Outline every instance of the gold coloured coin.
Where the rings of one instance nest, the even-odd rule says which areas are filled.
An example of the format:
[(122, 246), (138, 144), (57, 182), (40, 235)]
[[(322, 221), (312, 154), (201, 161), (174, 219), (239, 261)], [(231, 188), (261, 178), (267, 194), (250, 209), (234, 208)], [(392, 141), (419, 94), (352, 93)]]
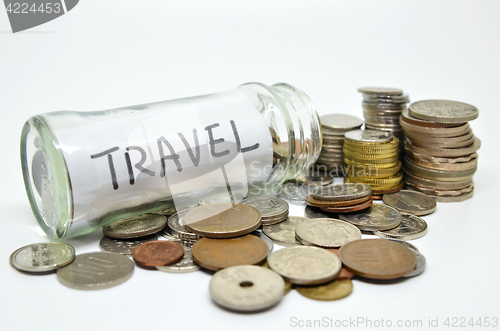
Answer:
[(241, 236), (249, 233), (258, 228), (261, 224), (261, 214), (255, 208), (242, 204), (221, 203), (209, 204), (197, 207), (186, 213), (184, 217), (184, 226), (190, 231), (196, 234), (209, 238), (231, 238)]
[(295, 288), (299, 294), (303, 296), (311, 299), (325, 301), (329, 301), (338, 300), (346, 297), (352, 293), (353, 289), (353, 285), (351, 279), (342, 279), (338, 280), (335, 280), (326, 284), (317, 286), (302, 286), (296, 285)]

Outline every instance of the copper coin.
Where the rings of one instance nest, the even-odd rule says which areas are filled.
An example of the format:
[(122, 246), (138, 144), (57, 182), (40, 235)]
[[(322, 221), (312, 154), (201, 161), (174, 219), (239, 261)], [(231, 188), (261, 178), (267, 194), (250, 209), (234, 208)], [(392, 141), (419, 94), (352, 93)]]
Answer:
[(191, 252), (195, 262), (204, 268), (215, 271), (232, 266), (241, 265), (259, 265), (266, 259), (269, 251), (269, 246), (261, 239), (252, 235), (246, 235), (241, 237), (226, 239), (220, 239), (200, 238), (193, 246)]
[(383, 239), (363, 239), (350, 242), (342, 246), (339, 251), (339, 256), (345, 268), (360, 276), (373, 279), (393, 279), (398, 278), (410, 273), (415, 269), (417, 262), (417, 257), (411, 250), (402, 245)]
[(247, 234), (258, 228), (261, 224), (261, 215), (259, 211), (252, 207), (244, 204), (219, 203), (200, 206), (191, 210), (185, 214), (183, 221), (186, 228), (193, 233), (209, 238), (231, 238)]
[(150, 241), (142, 244), (133, 249), (132, 256), (135, 262), (142, 265), (151, 267), (168, 265), (180, 261), (184, 255), (184, 250), (181, 244), (171, 241), (157, 241)]
[(382, 200), (383, 198), (383, 196), (381, 195), (374, 195), (376, 194), (372, 195), (372, 199), (375, 200)]
[(395, 187), (382, 189), (373, 189), (373, 194), (379, 195), (383, 194), (394, 193), (399, 191), (403, 188), (404, 184), (404, 182), (402, 182), (402, 183)]
[[(351, 279), (356, 276), (355, 275), (355, 274), (348, 270), (343, 267), (342, 267), (340, 271), (338, 276), (334, 279), (340, 280), (338, 279)], [(339, 249), (326, 249), (329, 251), (333, 253), (338, 256), (339, 256)]]
[(363, 197), (355, 199), (342, 201), (332, 201), (320, 200), (316, 199), (311, 195), (307, 196), (305, 200), (308, 205), (315, 207), (338, 207), (351, 206), (359, 204), (367, 201), (371, 199), (371, 193), (370, 195)]
[(370, 196), (370, 200), (367, 201), (357, 205), (342, 207), (321, 207), (320, 209), (327, 212), (344, 213), (352, 212), (362, 210), (368, 208), (372, 205), (373, 201)]

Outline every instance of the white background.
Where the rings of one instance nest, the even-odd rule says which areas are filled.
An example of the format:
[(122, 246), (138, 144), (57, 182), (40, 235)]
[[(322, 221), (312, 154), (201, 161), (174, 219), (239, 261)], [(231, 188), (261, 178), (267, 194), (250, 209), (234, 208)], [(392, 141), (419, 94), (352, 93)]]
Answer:
[[(438, 319), (441, 327), (447, 317), (500, 317), (499, 246), (497, 242), (500, 221), (498, 215), (498, 140), (500, 56), (500, 1), (248, 1), (110, 1), (84, 0), (67, 14), (53, 21), (22, 33), (12, 34), (5, 10), (0, 8), (0, 94), (2, 157), (0, 268), (0, 330), (148, 329), (291, 329), (291, 317), (303, 320), (330, 318), (336, 320), (363, 317), (373, 320), (422, 320), (425, 327), (430, 319)], [(90, 292), (69, 289), (59, 284), (55, 275), (33, 276), (22, 274), (9, 266), (8, 259), (12, 251), (26, 244), (46, 241), (31, 212), (24, 189), (19, 158), (19, 139), (23, 122), (33, 115), (56, 110), (98, 110), (229, 90), (251, 80), (266, 83), (287, 82), (305, 91), (314, 101), (320, 114), (345, 113), (362, 116), (358, 87), (367, 85), (400, 87), (410, 94), (412, 101), (435, 98), (457, 100), (472, 104), (480, 108), (480, 117), (471, 124), (475, 133), (482, 141), (473, 199), (460, 203), (439, 204), (435, 214), (424, 217), (429, 225), (428, 235), (413, 242), (427, 258), (427, 270), (419, 277), (393, 284), (376, 284), (355, 280), (353, 294), (342, 301), (324, 302), (309, 300), (292, 291), (275, 308), (256, 314), (239, 314), (226, 311), (211, 302), (208, 292), (209, 274), (202, 272), (182, 275), (148, 271), (138, 268), (130, 280), (116, 288)], [(79, 253), (96, 250), (102, 233), (98, 232), (69, 241)], [(300, 216), (303, 208), (293, 207), (290, 214)]]

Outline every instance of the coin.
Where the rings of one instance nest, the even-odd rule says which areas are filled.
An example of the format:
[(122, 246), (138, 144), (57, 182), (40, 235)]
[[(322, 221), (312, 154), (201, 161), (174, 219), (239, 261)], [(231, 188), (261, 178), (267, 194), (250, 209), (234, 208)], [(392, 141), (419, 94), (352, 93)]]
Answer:
[(194, 261), (202, 267), (214, 271), (236, 265), (252, 265), (261, 264), (267, 257), (269, 250), (268, 245), (261, 239), (252, 235), (246, 235), (241, 237), (226, 239), (220, 239), (202, 238), (195, 243), (192, 248), (192, 253)]
[(241, 203), (252, 207), (259, 211), (261, 215), (263, 225), (272, 224), (280, 222), (286, 218), (288, 214), (289, 206), (287, 202), (282, 199), (276, 198), (247, 198), (241, 202)]
[(168, 226), (172, 231), (173, 235), (178, 237), (182, 240), (189, 241), (195, 241), (202, 237), (189, 231), (184, 225), (183, 219), (188, 210), (185, 210), (174, 214), (168, 218)]
[(324, 211), (338, 213), (348, 213), (366, 209), (372, 206), (373, 201), (374, 200), (370, 199), (362, 203), (354, 205), (341, 207), (322, 207), (320, 208)]
[(373, 234), (379, 237), (386, 238), (401, 240), (412, 240), (420, 238), (424, 236), (427, 232), (428, 227), (426, 222), (421, 218), (417, 216), (410, 214), (405, 213), (401, 213), (402, 219), (400, 225), (392, 229), (383, 231), (374, 231)]
[[(295, 182), (299, 184), (312, 185), (328, 185), (332, 183), (333, 181), (333, 177), (329, 176), (325, 173), (324, 172), (316, 171), (313, 169), (309, 169), (311, 170), (305, 172), (298, 176), (295, 180)], [(340, 145), (340, 150), (342, 150), (342, 145)]]
[(443, 128), (450, 127), (455, 127), (465, 124), (463, 123), (442, 123), (423, 120), (414, 117), (410, 115), (409, 116), (408, 109), (406, 108), (402, 111), (401, 120), (402, 121), (406, 123), (413, 125), (427, 127)]
[(271, 253), (274, 247), (273, 241), (261, 231), (260, 230), (256, 230), (251, 233), (250, 234), (255, 236), (263, 240), (268, 245), (269, 249), (269, 254)]
[(109, 288), (120, 284), (131, 278), (134, 268), (134, 263), (127, 257), (120, 254), (105, 252), (91, 252), (77, 255), (75, 259), (72, 263), (57, 271), (58, 280), (64, 285), (73, 288), (83, 290), (91, 290)]
[(332, 185), (320, 187), (311, 194), (313, 198), (320, 200), (335, 201), (341, 201), (352, 200), (368, 196), (372, 193), (372, 189), (370, 185), (368, 185), (357, 183), (352, 184), (342, 184)]
[(435, 200), (426, 194), (414, 191), (404, 190), (395, 193), (389, 194), (384, 194), (383, 199), (384, 203), (400, 211), (400, 212), (407, 213), (419, 216), (424, 215), (430, 214), (435, 211), (437, 204)]
[(324, 211), (316, 207), (309, 206), (305, 206), (305, 217), (312, 218), (333, 218), (337, 219), (338, 217), (337, 213), (332, 213)]
[(410, 190), (412, 190), (427, 194), (436, 200), (436, 198), (441, 197), (453, 197), (460, 196), (464, 194), (472, 192), (475, 183), (471, 181), (470, 185), (460, 189), (448, 190), (444, 189), (440, 190), (414, 185), (409, 182), (406, 183), (406, 187)]
[(141, 244), (149, 241), (153, 241), (158, 239), (156, 235), (154, 234), (149, 236), (145, 237), (138, 238), (134, 240), (113, 239), (105, 236), (101, 239), (99, 245), (101, 250), (107, 252), (116, 253), (126, 255), (131, 255), (134, 248)]
[(200, 268), (193, 260), (191, 252), (191, 248), (184, 245), (182, 245), (184, 252), (183, 256), (181, 260), (175, 263), (169, 265), (161, 266), (156, 266), (156, 270), (157, 269), (164, 272), (173, 273), (186, 273), (200, 270)]
[(438, 202), (460, 202), (464, 201), (473, 197), (473, 192), (474, 194), (473, 188), (469, 193), (465, 193), (457, 196), (434, 196), (433, 198)]
[(71, 263), (75, 258), (75, 251), (73, 247), (65, 243), (53, 242), (48, 242), (46, 243), (37, 243), (24, 246), (13, 252), (10, 257), (10, 262), (11, 266), (19, 270), (32, 273), (46, 273), (63, 267)]
[(403, 90), (397, 88), (383, 87), (360, 87), (362, 88), (358, 88), (358, 92), (365, 94), (374, 95), (394, 95), (398, 96), (399, 95), (403, 95)]
[(296, 229), (296, 239), (303, 244), (328, 248), (332, 248), (339, 247), (351, 241), (361, 239), (361, 231), (355, 226), (344, 221), (327, 218), (322, 218), (318, 219), (311, 219), (308, 221), (302, 222)]
[(296, 227), (301, 223), (310, 219), (309, 218), (292, 216), (289, 216), (286, 220), (277, 224), (263, 226), (263, 231), (265, 235), (266, 235), (278, 244), (283, 246), (292, 245), (299, 245), (300, 243), (296, 240), (295, 233)]
[(329, 301), (338, 300), (346, 297), (352, 293), (353, 289), (353, 285), (351, 279), (342, 279), (338, 280), (336, 279), (332, 281), (323, 285), (313, 286), (295, 286), (296, 291), (303, 296), (311, 299), (325, 301)]
[(380, 239), (364, 239), (350, 242), (342, 246), (339, 251), (340, 258), (344, 266), (356, 274), (367, 278), (376, 279), (393, 279), (401, 277), (410, 273), (415, 269), (417, 262), (416, 256), (410, 249), (389, 241)]
[(361, 230), (369, 231), (386, 230), (394, 228), (400, 224), (402, 219), (401, 214), (399, 211), (391, 207), (379, 204), (373, 204), (371, 207), (365, 210), (346, 214), (339, 215), (340, 219), (348, 222), (356, 226)]
[[(346, 279), (351, 279), (355, 277), (356, 275), (350, 271), (342, 267), (338, 275), (335, 279), (337, 280)], [(338, 248), (328, 248), (330, 249), (325, 249), (335, 254), (338, 258), (339, 254), (338, 251)]]
[(281, 186), (279, 197), (293, 204), (301, 205), (305, 205), (305, 197), (309, 195), (312, 191), (316, 190), (318, 186), (313, 184), (312, 185), (304, 184), (299, 184), (295, 182), (289, 182)]
[(184, 215), (184, 226), (190, 231), (199, 235), (211, 238), (230, 238), (245, 235), (257, 229), (261, 224), (261, 216), (258, 210), (245, 204), (218, 203), (200, 206), (188, 212)]
[(177, 235), (173, 233), (172, 229), (168, 226), (163, 229), (163, 230), (159, 232), (160, 235), (167, 240), (172, 241), (178, 241), (176, 242), (182, 241)]
[(314, 285), (326, 283), (334, 279), (339, 273), (342, 265), (338, 257), (323, 249), (315, 247), (305, 246), (298, 246), (296, 247), (288, 247), (279, 250), (270, 255), (268, 261), (269, 267), (294, 284), (305, 285)]
[(118, 239), (128, 239), (142, 237), (159, 232), (166, 226), (167, 219), (164, 215), (150, 214), (144, 214), (142, 215), (136, 216), (120, 220), (112, 223), (103, 227), (103, 234), (108, 237)]
[(269, 269), (256, 266), (245, 266), (234, 266), (219, 271), (214, 274), (210, 282), (209, 291), (213, 301), (223, 307), (232, 310), (246, 312), (251, 312), (263, 310), (271, 307), (275, 305), (283, 298), (285, 290), (285, 283), (281, 276)]
[(388, 239), (389, 241), (397, 243), (402, 245), (412, 250), (417, 252), (419, 251), (417, 247), (414, 245), (406, 241), (404, 241), (393, 239)]
[(320, 117), (321, 123), (322, 126), (333, 130), (339, 130), (346, 131), (360, 128), (363, 124), (363, 121), (359, 118), (355, 116), (344, 114), (329, 114)]
[(306, 203), (311, 206), (318, 207), (336, 207), (351, 206), (359, 204), (367, 201), (371, 199), (371, 195), (351, 200), (337, 201), (331, 201), (314, 199), (311, 194), (310, 196), (306, 197)]
[(142, 244), (134, 248), (132, 252), (132, 256), (135, 262), (144, 266), (152, 267), (168, 265), (177, 262), (182, 259), (184, 252), (182, 245), (176, 242), (170, 241), (160, 241), (150, 241)]
[(454, 123), (467, 122), (476, 119), (480, 113), (477, 108), (468, 104), (460, 102), (447, 100), (424, 100), (410, 104), (409, 109), (409, 114), (414, 117), (424, 120), (445, 123)]
[(356, 142), (375, 143), (383, 143), (391, 141), (392, 135), (389, 133), (373, 130), (354, 130), (347, 132), (344, 136), (345, 140)]
[(473, 168), (467, 170), (457, 171), (451, 171), (437, 170), (423, 167), (423, 166), (413, 163), (409, 158), (405, 158), (405, 168), (410, 172), (420, 177), (436, 180), (445, 181), (458, 181), (462, 180), (471, 179), (473, 175), (477, 170), (477, 166)]
[(426, 265), (426, 260), (424, 256), (424, 255), (417, 251), (414, 251), (415, 256), (416, 254), (417, 260), (417, 264), (414, 270), (408, 274), (402, 277), (408, 278), (417, 276), (424, 272)]

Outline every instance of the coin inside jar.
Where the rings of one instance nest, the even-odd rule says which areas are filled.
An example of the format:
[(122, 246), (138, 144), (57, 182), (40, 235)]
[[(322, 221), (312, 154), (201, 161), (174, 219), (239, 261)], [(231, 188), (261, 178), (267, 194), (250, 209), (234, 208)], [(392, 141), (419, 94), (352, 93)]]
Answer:
[(190, 231), (201, 236), (209, 238), (231, 238), (244, 235), (250, 233), (256, 229), (261, 225), (261, 216), (258, 210), (245, 204), (218, 203), (200, 206), (186, 213), (184, 217), (184, 226)]
[(232, 266), (239, 265), (255, 265), (263, 263), (267, 257), (269, 250), (269, 246), (261, 239), (252, 235), (246, 235), (241, 237), (226, 239), (218, 239), (202, 238), (195, 243), (191, 250), (194, 261), (199, 265), (204, 268), (215, 271)]

